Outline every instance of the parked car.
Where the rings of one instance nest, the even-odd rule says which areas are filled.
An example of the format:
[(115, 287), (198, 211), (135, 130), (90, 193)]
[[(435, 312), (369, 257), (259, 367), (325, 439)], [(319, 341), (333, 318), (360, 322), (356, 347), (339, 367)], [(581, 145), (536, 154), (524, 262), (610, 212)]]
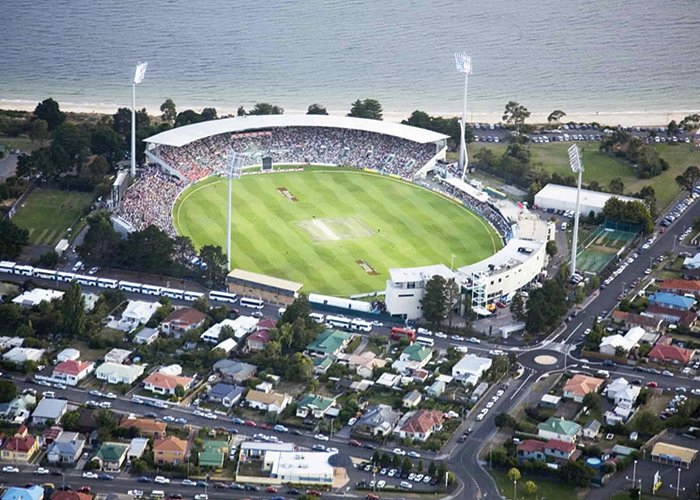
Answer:
[(163, 476), (157, 476), (154, 478), (154, 482), (158, 484), (170, 484), (170, 479)]

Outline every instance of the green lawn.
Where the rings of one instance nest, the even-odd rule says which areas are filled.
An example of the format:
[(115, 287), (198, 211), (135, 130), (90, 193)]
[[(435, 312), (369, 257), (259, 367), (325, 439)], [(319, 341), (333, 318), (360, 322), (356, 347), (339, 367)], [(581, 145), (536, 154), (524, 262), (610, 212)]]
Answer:
[[(389, 268), (444, 263), (449, 266), (453, 254), (455, 267), (481, 260), (501, 248), (500, 240), (491, 227), (473, 213), (437, 194), (409, 183), (392, 178), (350, 169), (316, 169), (298, 172), (245, 176), (235, 182), (233, 200), (232, 266), (301, 282), (307, 292), (347, 295), (384, 289)], [(197, 247), (207, 244), (225, 245), (227, 183), (225, 179), (213, 177), (196, 184), (184, 192), (175, 204), (173, 218), (178, 232), (191, 237)]]
[[(583, 497), (586, 491), (563, 482), (552, 479), (547, 479), (536, 476), (531, 476), (521, 471), (522, 476), (517, 485), (517, 500), (539, 499), (545, 497), (548, 499), (568, 499), (572, 500)], [(501, 494), (508, 500), (512, 500), (514, 491), (513, 482), (507, 476), (507, 471), (492, 470), (490, 473), (497, 485)], [(528, 495), (525, 490), (525, 483), (530, 480), (534, 481), (537, 486), (537, 491), (535, 495)]]
[[(657, 206), (660, 210), (671, 203), (680, 192), (674, 178), (691, 165), (700, 165), (700, 151), (688, 144), (678, 145), (659, 144), (655, 146), (660, 155), (669, 162), (671, 168), (657, 177), (650, 179), (638, 179), (629, 163), (602, 153), (598, 150), (598, 143), (579, 143), (584, 169), (583, 181), (584, 185), (594, 179), (606, 188), (612, 178), (619, 177), (624, 181), (626, 195), (638, 192), (646, 185), (653, 185), (657, 196)], [(533, 164), (542, 171), (570, 175), (567, 150), (572, 143), (550, 143), (548, 144), (531, 144)], [(472, 155), (482, 148), (492, 149), (496, 155), (502, 155), (507, 145), (486, 143), (474, 143), (470, 145)]]
[(10, 137), (0, 136), (0, 144), (4, 145), (7, 153), (11, 149), (19, 149), (26, 152), (30, 152), (40, 147), (39, 143), (34, 143), (29, 139), (25, 137)]
[(62, 238), (69, 236), (66, 230), (71, 226), (75, 232), (78, 226), (79, 220), (83, 215), (84, 211), (92, 201), (93, 195), (88, 193), (50, 189), (37, 188), (28, 197), (12, 219), (19, 226), (30, 230), (30, 245), (54, 245)]

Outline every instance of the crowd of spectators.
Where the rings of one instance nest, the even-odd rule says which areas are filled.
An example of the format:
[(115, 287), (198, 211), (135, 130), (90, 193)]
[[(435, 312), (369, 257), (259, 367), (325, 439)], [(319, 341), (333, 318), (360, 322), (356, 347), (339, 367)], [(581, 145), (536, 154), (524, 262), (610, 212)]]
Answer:
[(372, 169), (409, 179), (437, 153), (434, 143), (422, 144), (392, 136), (357, 130), (321, 127), (287, 127), (273, 129), (269, 131), (221, 134), (198, 140), (181, 147), (159, 146), (156, 153), (163, 161), (183, 175), (188, 181), (193, 182), (208, 175), (225, 172), (226, 160), (231, 151), (245, 154), (244, 166), (260, 165), (263, 157), (269, 155), (274, 163), (302, 163), (340, 165)]
[(116, 215), (128, 223), (136, 230), (142, 230), (151, 225), (158, 227), (172, 237), (176, 235), (171, 216), (173, 204), (179, 193), (187, 185), (183, 181), (164, 173), (157, 168), (150, 167), (140, 172), (137, 180), (130, 186), (116, 211)]

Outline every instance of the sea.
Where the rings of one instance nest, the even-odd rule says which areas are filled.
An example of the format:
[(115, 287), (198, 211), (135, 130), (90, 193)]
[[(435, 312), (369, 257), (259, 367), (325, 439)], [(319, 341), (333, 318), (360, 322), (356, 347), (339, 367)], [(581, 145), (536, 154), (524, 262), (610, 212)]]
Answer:
[(455, 68), (454, 51), (470, 53), (473, 67), (468, 83), (469, 112), (500, 112), (507, 101), (516, 100), (536, 113), (560, 109), (566, 112), (662, 111), (700, 109), (700, 0), (159, 0), (3, 0), (0, 33), (0, 101), (5, 107), (36, 102), (50, 96), (67, 106), (100, 107), (130, 106), (133, 71), (137, 61), (149, 61), (148, 71), (138, 89), (138, 104), (155, 113), (165, 98), (172, 98), (180, 109), (210, 107), (227, 110), (269, 101), (293, 112), (318, 102), (332, 111), (346, 112), (355, 99), (373, 98), (380, 101), (387, 112), (407, 114), (418, 108), (435, 114), (461, 113), (464, 78)]

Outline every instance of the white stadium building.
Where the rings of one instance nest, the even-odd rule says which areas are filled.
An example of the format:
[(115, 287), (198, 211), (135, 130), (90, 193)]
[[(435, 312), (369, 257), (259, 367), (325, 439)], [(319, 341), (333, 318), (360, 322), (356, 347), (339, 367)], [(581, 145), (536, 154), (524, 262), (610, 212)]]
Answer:
[[(572, 187), (549, 183), (536, 194), (534, 200), (535, 206), (544, 209), (548, 209), (568, 211), (575, 211), (576, 207), (576, 188)], [(580, 214), (586, 216), (592, 211), (596, 214), (601, 212), (606, 202), (611, 198), (617, 198), (623, 201), (640, 201), (635, 198), (625, 196), (582, 189), (580, 197)]]

